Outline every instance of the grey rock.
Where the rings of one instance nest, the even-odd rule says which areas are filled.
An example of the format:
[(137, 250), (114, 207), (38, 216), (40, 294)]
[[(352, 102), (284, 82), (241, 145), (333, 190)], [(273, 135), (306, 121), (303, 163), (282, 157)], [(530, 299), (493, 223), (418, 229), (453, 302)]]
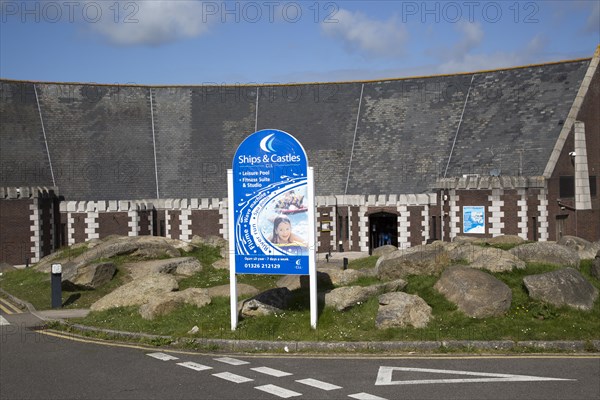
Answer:
[(474, 237), (464, 236), (455, 236), (452, 240), (453, 243), (469, 243), (476, 242), (480, 239)]
[(17, 268), (7, 263), (3, 262), (1, 262), (0, 265), (0, 272), (7, 272), (16, 270)]
[(241, 309), (241, 316), (244, 317), (265, 316), (281, 312), (286, 309), (292, 293), (286, 288), (274, 288), (261, 293), (256, 296), (242, 302)]
[(549, 264), (552, 265), (567, 267), (579, 268), (580, 262), (580, 258), (577, 251), (553, 242), (537, 242), (535, 243), (523, 244), (509, 250), (509, 252), (525, 262)]
[(172, 312), (182, 305), (185, 304), (190, 304), (199, 308), (203, 307), (211, 303), (211, 300), (206, 289), (190, 288), (180, 292), (173, 292), (165, 293), (163, 296), (151, 298), (147, 303), (141, 305), (138, 311), (143, 319), (152, 320), (159, 316), (163, 316)]
[(379, 257), (386, 254), (391, 253), (398, 250), (398, 247), (391, 245), (386, 245), (375, 248), (372, 252), (372, 255), (375, 256)]
[[(230, 297), (230, 284), (225, 284), (227, 285), (223, 285), (206, 288), (208, 292), (209, 297), (213, 298), (216, 297)], [(238, 284), (236, 285), (237, 289), (237, 296), (254, 296), (260, 292), (253, 286), (246, 284)]]
[(218, 236), (213, 236), (201, 237), (197, 235), (194, 235), (191, 240), (191, 245), (206, 245), (220, 248), (221, 257), (228, 258), (229, 246), (228, 241)]
[(558, 306), (567, 306), (583, 310), (591, 310), (595, 301), (598, 297), (598, 290), (590, 283), (576, 270), (572, 268), (562, 269), (542, 274), (526, 276), (523, 281), (532, 299), (539, 300)]
[(342, 287), (334, 289), (324, 295), (325, 307), (331, 307), (339, 311), (345, 311), (368, 300), (370, 298), (383, 293), (401, 290), (407, 285), (406, 281), (400, 279), (390, 282), (365, 287), (357, 286)]
[(230, 262), (229, 258), (222, 258), (216, 261), (212, 264), (213, 268), (218, 269), (229, 270), (230, 268)]
[(186, 276), (190, 276), (202, 270), (202, 266), (196, 258), (192, 257), (179, 257), (167, 259), (154, 260), (132, 263), (128, 263), (126, 266), (134, 280), (149, 274), (175, 274), (175, 273)]
[(577, 251), (581, 259), (594, 259), (598, 251), (600, 251), (600, 242), (593, 242), (593, 243), (581, 238), (573, 236), (564, 236), (556, 243)]
[(496, 236), (491, 238), (483, 239), (484, 242), (488, 244), (502, 244), (517, 245), (522, 244), (526, 242), (526, 240), (517, 235), (499, 235), (501, 236)]
[(103, 263), (96, 263), (84, 266), (77, 269), (72, 266), (63, 270), (61, 286), (65, 290), (91, 290), (96, 289), (112, 280), (116, 272), (116, 267), (114, 263), (110, 262), (105, 262)]
[(172, 291), (177, 290), (178, 286), (177, 282), (172, 275), (162, 274), (152, 274), (129, 282), (103, 297), (91, 305), (90, 309), (93, 311), (100, 311), (118, 307), (137, 306), (147, 303), (154, 298), (161, 297)]
[(409, 275), (438, 275), (444, 268), (450, 264), (450, 259), (448, 253), (443, 247), (427, 246), (416, 246), (416, 248), (410, 248), (406, 250), (399, 250), (385, 255), (379, 258), (376, 265), (377, 275), (380, 280), (390, 280), (403, 278)]
[(432, 318), (432, 308), (419, 296), (407, 294), (402, 292), (385, 293), (379, 297), (379, 308), (376, 320), (376, 327), (379, 329), (393, 328), (397, 327), (402, 328), (409, 327), (422, 328), (426, 327)]
[(467, 315), (474, 318), (483, 318), (502, 315), (510, 308), (512, 297), (512, 291), (508, 286), (491, 275), (485, 272), (466, 267), (457, 266), (453, 266), (446, 269), (434, 286), (435, 289), (451, 302), (457, 305), (458, 309)]
[(502, 272), (511, 271), (514, 269), (526, 269), (526, 263), (511, 253), (500, 249), (475, 245), (468, 243), (452, 247), (448, 252), (452, 262), (456, 262), (461, 260), (465, 260), (470, 264), (471, 268), (487, 270), (491, 272)]

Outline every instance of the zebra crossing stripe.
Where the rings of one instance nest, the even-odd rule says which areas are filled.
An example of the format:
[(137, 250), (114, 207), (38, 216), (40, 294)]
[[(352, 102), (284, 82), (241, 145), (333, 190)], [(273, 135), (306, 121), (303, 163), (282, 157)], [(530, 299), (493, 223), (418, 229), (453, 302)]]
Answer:
[(221, 373), (213, 374), (213, 376), (229, 381), (235, 383), (244, 383), (248, 382), (253, 381), (253, 379), (242, 376), (227, 372), (223, 372)]
[(232, 358), (230, 357), (224, 357), (220, 358), (216, 358), (213, 360), (231, 365), (237, 366), (242, 365), (249, 364), (249, 362)]
[(313, 387), (327, 391), (341, 389), (342, 387), (332, 384), (314, 379), (310, 378), (306, 379), (298, 380), (296, 382), (304, 384)]
[(269, 385), (258, 386), (254, 388), (271, 394), (272, 394), (281, 398), (289, 398), (293, 397), (302, 396), (301, 393), (296, 392), (276, 386), (277, 385), (267, 384)]
[(178, 363), (176, 364), (196, 371), (201, 371), (213, 369), (211, 367), (193, 362), (181, 362), (183, 363)]
[(155, 352), (157, 353), (148, 353), (147, 355), (149, 356), (163, 361), (178, 360), (178, 358), (174, 356), (167, 354), (159, 352)]
[(358, 400), (387, 400), (387, 399), (373, 395), (366, 393), (362, 392), (360, 393), (354, 394), (347, 396), (349, 397)]
[(286, 372), (274, 369), (267, 367), (258, 367), (256, 368), (251, 368), (251, 370), (264, 374), (276, 377), (280, 377), (292, 375), (291, 373)]

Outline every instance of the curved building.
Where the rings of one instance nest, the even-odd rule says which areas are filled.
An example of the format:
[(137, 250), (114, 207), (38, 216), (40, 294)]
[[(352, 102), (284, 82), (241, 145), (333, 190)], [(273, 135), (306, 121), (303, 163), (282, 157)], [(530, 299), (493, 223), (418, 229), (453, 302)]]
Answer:
[(318, 251), (368, 250), (388, 242), (402, 248), (438, 240), (450, 240), (457, 235), (492, 236), (510, 233), (531, 240), (555, 240), (564, 235), (575, 235), (591, 240), (600, 240), (600, 202), (597, 193), (600, 166), (600, 100), (599, 47), (592, 58), (461, 74), (359, 82), (286, 85), (140, 86), (35, 82), (0, 80), (0, 261), (15, 264), (33, 263), (60, 246), (112, 235), (159, 235), (188, 240), (194, 235), (220, 235), (227, 238), (226, 171), (240, 142), (254, 131), (271, 127), (294, 134), (306, 150), (316, 176)]

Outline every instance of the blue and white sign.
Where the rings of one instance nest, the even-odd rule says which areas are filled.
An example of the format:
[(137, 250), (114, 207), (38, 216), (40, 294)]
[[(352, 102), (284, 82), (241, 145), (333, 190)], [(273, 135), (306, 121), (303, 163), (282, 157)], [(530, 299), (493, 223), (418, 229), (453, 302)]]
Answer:
[(314, 214), (308, 194), (308, 164), (306, 154), (300, 143), (291, 135), (280, 130), (268, 129), (253, 133), (241, 143), (236, 152), (233, 162), (233, 193), (228, 193), (233, 199), (233, 228), (232, 237), (234, 241), (235, 272), (239, 274), (286, 274), (309, 275), (309, 240), (310, 220)]
[(463, 233), (485, 234), (485, 206), (463, 206)]

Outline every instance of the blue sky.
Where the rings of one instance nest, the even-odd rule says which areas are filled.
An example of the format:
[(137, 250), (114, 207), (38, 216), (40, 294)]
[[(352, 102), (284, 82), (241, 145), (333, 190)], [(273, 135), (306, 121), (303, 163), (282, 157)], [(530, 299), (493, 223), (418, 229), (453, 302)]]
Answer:
[(69, 0), (47, 1), (0, 0), (0, 78), (41, 81), (153, 84), (274, 83), (361, 80), (472, 71), (592, 56), (600, 41), (600, 0), (570, 1), (289, 1), (282, 0), (232, 1), (85, 1)]

